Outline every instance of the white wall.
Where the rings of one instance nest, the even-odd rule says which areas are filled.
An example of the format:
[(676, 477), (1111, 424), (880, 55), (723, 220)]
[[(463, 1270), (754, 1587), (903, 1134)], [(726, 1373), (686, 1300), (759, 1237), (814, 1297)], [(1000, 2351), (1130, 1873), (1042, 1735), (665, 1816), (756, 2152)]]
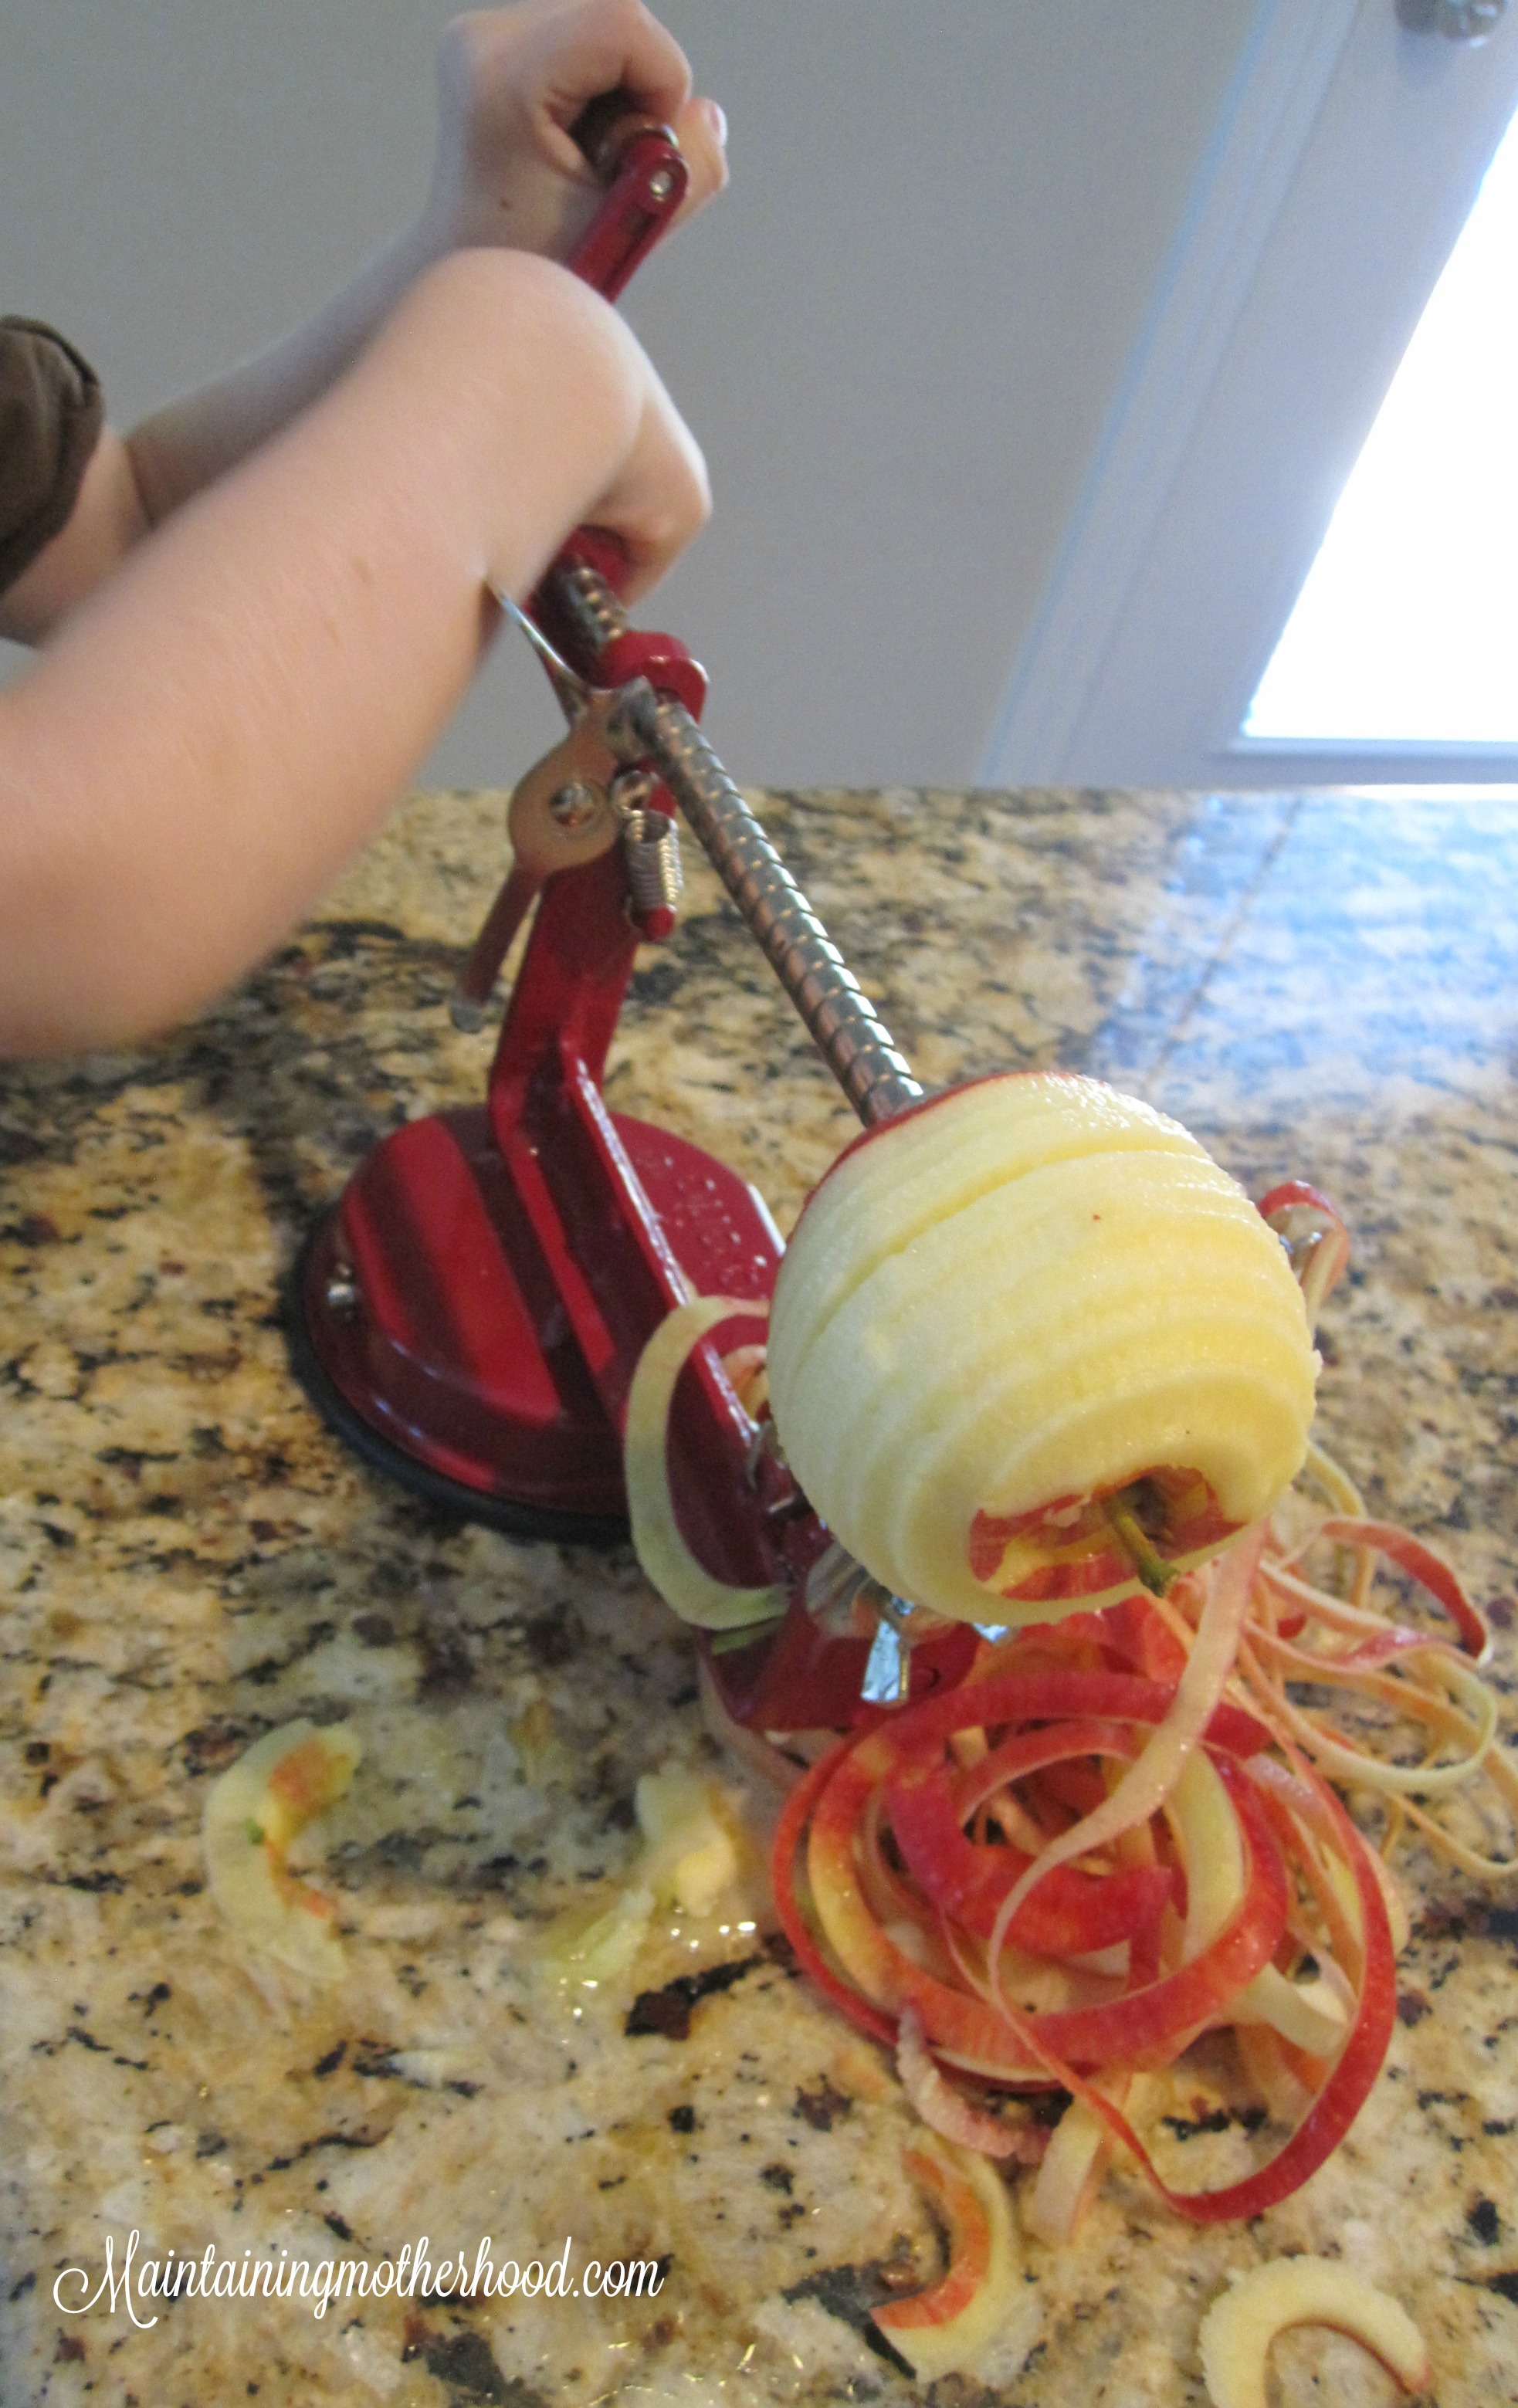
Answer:
[[(1178, 227), (1254, 10), (1249, 0), (666, 0), (664, 13), (731, 120), (732, 191), (677, 246), (644, 267), (625, 304), (709, 452), (718, 503), (712, 530), (642, 616), (682, 636), (713, 672), (708, 727), (737, 777), (780, 783), (963, 782), (972, 776)], [(96, 360), (120, 421), (272, 334), (314, 301), (411, 208), (431, 150), (431, 45), (448, 7), (413, 0), (6, 0), (0, 25), (0, 307), (52, 317)], [(508, 781), (557, 724), (526, 663), (492, 663), (431, 766), (448, 782)]]

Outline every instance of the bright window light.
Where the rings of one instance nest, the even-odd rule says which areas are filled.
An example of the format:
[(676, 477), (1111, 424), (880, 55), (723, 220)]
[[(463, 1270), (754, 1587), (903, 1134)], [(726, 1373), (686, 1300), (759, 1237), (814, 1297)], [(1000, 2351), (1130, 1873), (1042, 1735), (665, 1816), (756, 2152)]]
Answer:
[(1394, 380), (1243, 724), (1245, 736), (1269, 738), (1518, 742), (1518, 116), (1513, 119)]

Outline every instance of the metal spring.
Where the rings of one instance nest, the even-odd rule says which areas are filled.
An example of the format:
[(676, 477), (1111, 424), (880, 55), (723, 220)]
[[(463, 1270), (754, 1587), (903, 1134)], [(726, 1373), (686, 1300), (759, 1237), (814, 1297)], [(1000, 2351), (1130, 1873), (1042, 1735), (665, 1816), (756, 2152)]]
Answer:
[(633, 909), (638, 915), (660, 910), (675, 910), (683, 882), (677, 824), (665, 811), (636, 809), (628, 811), (623, 823), (623, 844)]

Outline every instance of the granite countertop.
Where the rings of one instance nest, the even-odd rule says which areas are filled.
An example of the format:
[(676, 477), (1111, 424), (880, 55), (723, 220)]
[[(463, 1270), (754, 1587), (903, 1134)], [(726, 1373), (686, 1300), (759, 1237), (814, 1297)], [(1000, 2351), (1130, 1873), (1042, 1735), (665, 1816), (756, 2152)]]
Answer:
[[(502, 866), (500, 798), (419, 796), (308, 928), (199, 1025), (135, 1054), (0, 1073), (0, 1512), (4, 2162), (0, 2403), (359, 2403), (903, 2401), (910, 2387), (859, 2338), (873, 2268), (934, 2261), (934, 2233), (899, 2165), (908, 2117), (883, 2063), (766, 1946), (763, 1883), (752, 1865), (713, 1918), (661, 1929), (623, 1985), (575, 1993), (543, 1967), (546, 1918), (613, 1892), (634, 1856), (637, 1776), (670, 1760), (712, 1770), (760, 1846), (766, 1810), (701, 1736), (689, 1641), (642, 1583), (629, 1554), (524, 1543), (452, 1522), (380, 1482), (321, 1426), (288, 1370), (277, 1299), (301, 1236), (380, 1132), (481, 1091), (488, 1042), (451, 1030), (446, 989)], [(1342, 1200), (1356, 1266), (1326, 1313), (1320, 1429), (1375, 1503), (1447, 1550), (1498, 1625), (1498, 1678), (1511, 1687), (1518, 1409), (1518, 817), (1505, 808), (1306, 798), (885, 793), (761, 797), (774, 837), (926, 1082), (998, 1066), (1060, 1063), (1113, 1078), (1183, 1118), (1250, 1187), (1305, 1175)], [(1028, 2249), (1024, 2312), (981, 2373), (939, 2386), (942, 2407), (1198, 2408), (1197, 2317), (1226, 2272), (1287, 2250), (1334, 2251), (1408, 2303), (1431, 2344), (1442, 2408), (1518, 2401), (1518, 1912), (1415, 1854), (1406, 1861), (1415, 1921), (1390, 2063), (1350, 2142), (1301, 2194), (1252, 2227), (1192, 2231), (1117, 2174), (1069, 2251)], [(760, 1186), (784, 1228), (852, 1125), (797, 1022), (705, 867), (693, 865), (676, 939), (642, 955), (608, 1078), (610, 1100), (698, 1140)], [(349, 1970), (323, 1988), (245, 1956), (204, 1887), (200, 1816), (210, 1780), (266, 1728), (298, 1715), (356, 1724), (365, 1759), (322, 1838)], [(300, 2300), (162, 2301), (156, 2325), (54, 2306), (60, 2269), (100, 2271), (135, 2228), (143, 2255), (388, 2262), (424, 2231), (435, 2259), (493, 2236), (495, 2258), (668, 2258), (657, 2300), (345, 2300), (321, 2319)], [(1283, 2401), (1382, 2402), (1391, 2387), (1347, 2343), (1301, 2336), (1280, 2352)], [(1183, 2076), (1166, 2160), (1188, 2187), (1224, 2179), (1246, 2143)], [(624, 2036), (629, 1996), (695, 1971), (688, 2032)]]

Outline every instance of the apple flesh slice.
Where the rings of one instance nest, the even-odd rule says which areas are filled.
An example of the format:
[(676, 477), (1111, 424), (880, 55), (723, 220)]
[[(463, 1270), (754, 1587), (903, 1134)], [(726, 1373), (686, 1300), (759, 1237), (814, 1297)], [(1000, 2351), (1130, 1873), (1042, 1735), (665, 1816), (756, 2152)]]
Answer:
[(1201, 2326), (1200, 2345), (1204, 2377), (1213, 2408), (1267, 2408), (1266, 2369), (1269, 2349), (1278, 2333), (1295, 2326), (1316, 2325), (1337, 2329), (1356, 2341), (1375, 2356), (1409, 2394), (1430, 2389), (1433, 2372), (1422, 2335), (1399, 2304), (1332, 2260), (1302, 2257), (1272, 2261), (1241, 2277), (1213, 2303)]
[(688, 1357), (700, 1341), (724, 1322), (765, 1317), (766, 1303), (702, 1297), (671, 1311), (655, 1329), (640, 1354), (629, 1392), (623, 1440), (623, 1459), (633, 1544), (645, 1575), (677, 1614), (692, 1626), (714, 1631), (744, 1630), (776, 1620), (785, 1610), (786, 1595), (780, 1586), (741, 1587), (721, 1581), (699, 1563), (680, 1532), (667, 1470), (668, 1424), (675, 1390)]
[(938, 2282), (924, 2291), (872, 2311), (874, 2325), (927, 2384), (971, 2365), (994, 2341), (1014, 2304), (1021, 2271), (1005, 2187), (983, 2157), (932, 2136), (905, 2151), (903, 2164), (942, 2217), (949, 2236), (949, 2265)]
[(289, 1870), (289, 1847), (308, 1821), (342, 1798), (362, 1755), (361, 1742), (349, 1725), (321, 1728), (298, 1720), (265, 1734), (219, 1778), (208, 1797), (203, 1820), (203, 1841), (211, 1892), (225, 1917), (252, 1947), (315, 1979), (335, 1981), (343, 1975), (343, 1951), (335, 1932), (335, 1902)]
[(1027, 1623), (1113, 1602), (1205, 1559), (1278, 1502), (1306, 1457), (1317, 1369), (1303, 1298), (1282, 1247), (1239, 1187), (1179, 1124), (1096, 1081), (1059, 1072), (992, 1078), (946, 1094), (867, 1133), (842, 1155), (807, 1205), (780, 1271), (771, 1317), (767, 1374), (778, 1433), (796, 1479), (829, 1528), (890, 1591), (954, 1619)]

